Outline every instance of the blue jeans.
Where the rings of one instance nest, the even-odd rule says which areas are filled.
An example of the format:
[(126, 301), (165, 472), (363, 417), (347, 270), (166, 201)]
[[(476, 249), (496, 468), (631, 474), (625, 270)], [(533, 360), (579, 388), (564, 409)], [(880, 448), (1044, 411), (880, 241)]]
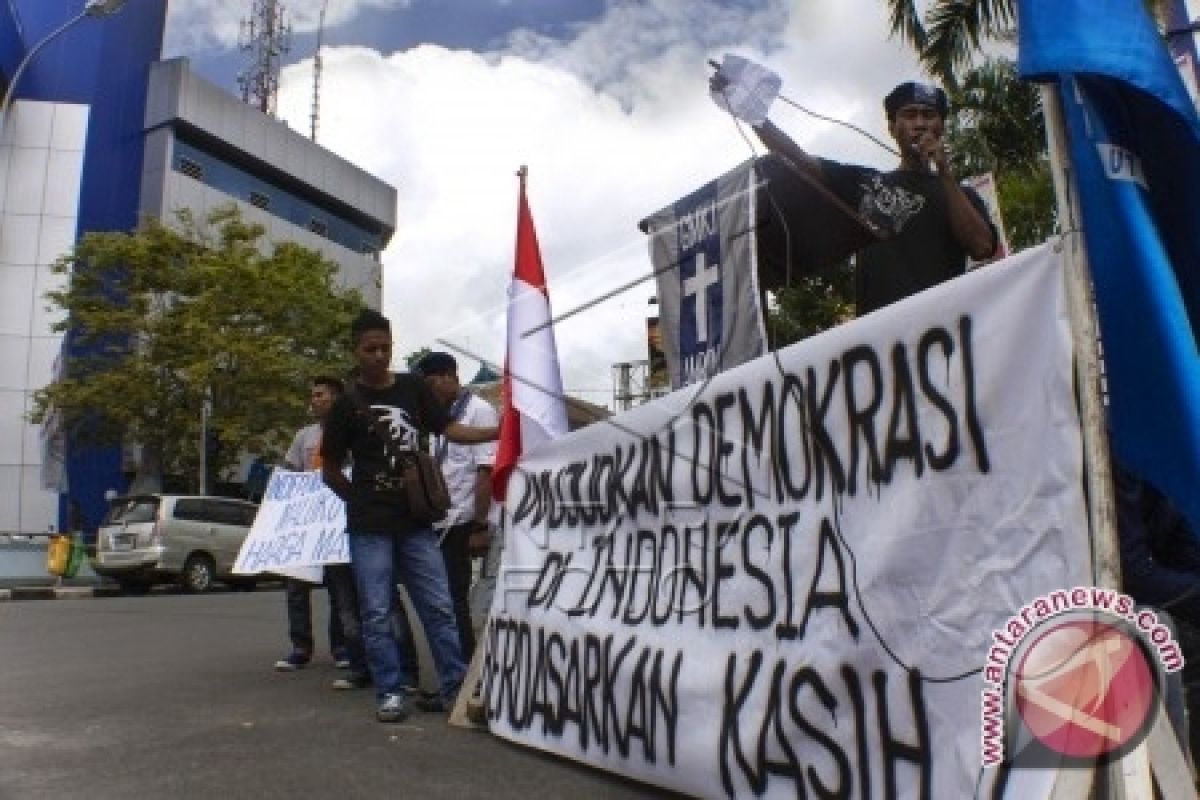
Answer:
[[(330, 595), (331, 605), (338, 609), (352, 676), (370, 676), (363, 642), (358, 595), (354, 570), (350, 564), (330, 564), (325, 566), (324, 577)], [(407, 685), (418, 685), (419, 666), (413, 642), (413, 633), (397, 592), (393, 602), (393, 627), (399, 648), (400, 672)]]
[(349, 547), (358, 589), (366, 656), (378, 697), (399, 692), (404, 687), (414, 685), (414, 678), (401, 669), (396, 638), (390, 613), (395, 584), (400, 580), (404, 583), (423, 626), (438, 673), (440, 693), (447, 698), (457, 692), (466, 670), (461, 650), (444, 562), (436, 534), (429, 527), (402, 534), (377, 534), (349, 532)]

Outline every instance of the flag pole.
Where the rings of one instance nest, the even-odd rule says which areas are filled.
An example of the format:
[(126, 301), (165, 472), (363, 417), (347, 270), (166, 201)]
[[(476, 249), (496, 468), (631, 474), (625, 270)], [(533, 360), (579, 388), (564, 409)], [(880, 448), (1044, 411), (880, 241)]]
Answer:
[(1082, 418), (1085, 478), (1088, 492), (1093, 579), (1097, 586), (1118, 589), (1122, 586), (1105, 412), (1101, 397), (1102, 369), (1100, 364), (1098, 327), (1090, 284), (1086, 249), (1072, 167), (1069, 161), (1066, 134), (1058, 87), (1043, 83), (1041, 89), (1052, 175), (1061, 237), (1060, 245), (1065, 251), (1066, 287)]
[[(485, 701), (481, 696), (484, 664), (487, 657), (488, 640), (486, 636), (476, 648), (469, 665), (456, 701), (449, 718), (449, 724), (458, 727), (487, 729), (487, 711)], [(524, 163), (515, 173), (519, 180), (518, 235), (516, 259), (514, 266), (514, 285), (522, 276), (522, 224), (527, 223), (532, 234), (532, 221), (528, 214), (526, 192), (528, 168)], [(507, 409), (512, 407), (512, 351), (506, 350), (503, 379), (502, 400)], [(503, 551), (504, 537), (508, 535), (508, 514), (501, 498), (501, 522), (498, 530), (492, 532), (493, 537), (498, 537)], [(545, 283), (535, 237), (531, 243), (537, 262), (537, 283), (544, 290)], [(508, 424), (515, 424), (519, 432), (521, 424), (519, 416), (508, 420)], [(514, 324), (510, 300), (509, 331)], [(505, 573), (498, 563), (496, 581)], [(486, 632), (491, 621), (490, 609), (484, 628)], [(493, 469), (493, 481), (499, 477), (501, 470)], [(504, 446), (502, 441), (496, 455), (498, 461)], [(502, 435), (507, 427), (502, 415), (501, 429)], [(518, 432), (517, 436), (518, 448), (522, 439)], [(557, 386), (557, 394), (561, 395), (561, 386)], [(502, 480), (507, 483), (506, 472)], [(548, 321), (549, 315), (547, 304), (546, 315)]]
[[(1111, 465), (1101, 386), (1103, 380), (1099, 354), (1099, 335), (1077, 194), (1068, 146), (1059, 90), (1054, 84), (1041, 84), (1041, 96), (1061, 238), (1058, 246), (1064, 249), (1066, 292), (1075, 359), (1075, 369), (1081, 414), (1085, 480), (1087, 490), (1093, 581), (1096, 586), (1121, 590), (1121, 575)], [(1091, 797), (1091, 782), (1099, 780), (1101, 788), (1121, 786), (1128, 797), (1154, 797), (1149, 755), (1144, 742), (1117, 761), (1096, 769), (1092, 775), (1080, 770), (1060, 770), (1051, 797), (1056, 799)], [(1167, 715), (1159, 708), (1160, 719)]]

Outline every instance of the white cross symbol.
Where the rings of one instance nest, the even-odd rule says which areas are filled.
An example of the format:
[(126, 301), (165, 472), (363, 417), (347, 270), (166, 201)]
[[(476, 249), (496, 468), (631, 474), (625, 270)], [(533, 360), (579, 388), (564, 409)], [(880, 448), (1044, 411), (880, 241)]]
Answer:
[(704, 251), (696, 254), (696, 270), (693, 276), (684, 280), (682, 284), (684, 297), (696, 296), (696, 333), (698, 342), (708, 342), (707, 297), (707, 289), (720, 281), (720, 264), (714, 264), (710, 267), (706, 268)]

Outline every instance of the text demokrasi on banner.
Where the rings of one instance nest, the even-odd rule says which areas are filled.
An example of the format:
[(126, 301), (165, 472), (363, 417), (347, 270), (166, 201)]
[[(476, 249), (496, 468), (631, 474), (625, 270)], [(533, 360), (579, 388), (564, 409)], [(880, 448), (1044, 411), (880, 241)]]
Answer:
[(992, 631), (1028, 597), (1088, 580), (1078, 421), (1071, 390), (1070, 350), (1057, 257), (1046, 247), (989, 267), (795, 346), (551, 443), (524, 458), (508, 492), (506, 551), (486, 640), (483, 688), (491, 729), (502, 736), (692, 794), (866, 797), (971, 797), (979, 777), (979, 677)]

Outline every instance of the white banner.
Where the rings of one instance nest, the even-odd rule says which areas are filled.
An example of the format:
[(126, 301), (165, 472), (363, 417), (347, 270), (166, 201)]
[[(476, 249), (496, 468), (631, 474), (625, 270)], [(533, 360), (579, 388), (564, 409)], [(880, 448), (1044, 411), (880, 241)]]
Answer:
[(252, 574), (270, 572), (313, 582), (321, 582), (324, 564), (347, 563), (349, 559), (344, 503), (325, 485), (319, 471), (298, 472), (276, 469), (272, 473), (252, 527), (240, 550), (233, 569), (234, 574)]
[(991, 632), (1034, 596), (1090, 581), (1079, 424), (1072, 393), (1071, 347), (1058, 256), (1045, 246), (988, 267), (833, 330), (546, 445), (524, 459), (512, 480), (504, 561), (487, 631), (483, 691), (493, 733), (668, 788), (700, 796), (993, 797), (1039, 796), (1036, 787), (980, 768), (980, 697)]

